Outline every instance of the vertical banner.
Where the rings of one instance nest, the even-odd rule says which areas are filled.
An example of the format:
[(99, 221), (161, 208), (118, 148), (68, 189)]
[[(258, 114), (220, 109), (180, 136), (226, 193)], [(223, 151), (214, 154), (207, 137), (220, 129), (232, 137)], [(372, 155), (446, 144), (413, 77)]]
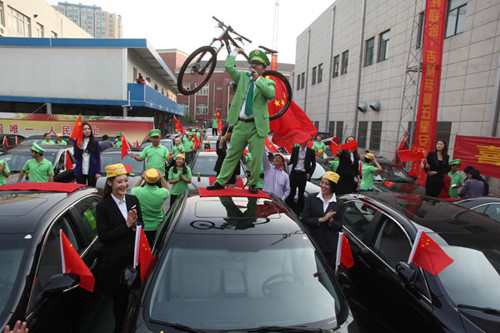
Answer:
[[(413, 145), (428, 151), (434, 151), (434, 143), (436, 139), (438, 103), (439, 99), (442, 62), (443, 46), (446, 23), (447, 0), (427, 0), (426, 2), (423, 38), (423, 51), (422, 71), (419, 94), (416, 124), (415, 125), (415, 137)], [(418, 181), (421, 185), (425, 185), (425, 181), (426, 175), (418, 162), (413, 162), (412, 169), (412, 173), (418, 177)]]

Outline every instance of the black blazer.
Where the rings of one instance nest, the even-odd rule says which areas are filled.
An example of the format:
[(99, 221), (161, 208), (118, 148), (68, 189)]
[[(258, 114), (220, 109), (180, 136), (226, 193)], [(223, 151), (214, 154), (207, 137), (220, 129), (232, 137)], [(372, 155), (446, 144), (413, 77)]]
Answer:
[[(315, 156), (315, 152), (312, 148), (306, 147), (306, 153), (304, 162), (304, 166), (306, 173), (312, 175), (314, 172), (316, 164)], [(297, 165), (298, 161), (299, 152), (300, 146), (295, 146), (297, 147), (293, 147), (289, 165), (292, 164), (292, 171), (294, 171)]]
[(323, 252), (336, 252), (338, 239), (338, 234), (342, 229), (345, 206), (341, 199), (337, 195), (336, 200), (338, 201), (329, 203), (327, 210), (335, 211), (336, 213), (333, 223), (324, 222), (318, 224), (318, 219), (326, 214), (323, 212), (323, 203), (321, 199), (317, 197), (318, 193), (308, 194), (302, 214), (302, 221), (304, 225), (306, 225), (312, 237)]
[(449, 157), (448, 155), (444, 156), (440, 167), (439, 162), (439, 160), (437, 154), (437, 152), (433, 151), (435, 152), (429, 152), (429, 153), (426, 159), (427, 164), (429, 164), (430, 168), (424, 170), (429, 171), (437, 171), (437, 175), (432, 176), (428, 176), (427, 180), (428, 179), (438, 181), (443, 181), (444, 177), (450, 170), (449, 161)]
[[(126, 222), (111, 195), (109, 195), (96, 206), (96, 216), (98, 237), (103, 246), (102, 250), (104, 255), (110, 255), (133, 258), (135, 238), (135, 228), (128, 228)], [(130, 195), (126, 195), (126, 204), (129, 211), (135, 204), (138, 215), (137, 225), (143, 225), (141, 208), (137, 197)]]

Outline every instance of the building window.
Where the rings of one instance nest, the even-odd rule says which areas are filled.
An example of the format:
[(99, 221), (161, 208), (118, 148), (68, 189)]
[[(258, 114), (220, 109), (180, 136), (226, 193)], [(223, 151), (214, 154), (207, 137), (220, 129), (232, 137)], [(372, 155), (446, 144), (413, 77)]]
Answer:
[(368, 121), (359, 121), (358, 124), (358, 133), (357, 138), (358, 146), (366, 149), (368, 123)]
[(346, 74), (347, 72), (348, 65), (349, 51), (346, 51), (342, 53), (342, 60), (341, 71), (341, 75)]
[(31, 37), (31, 23), (30, 18), (19, 12), (11, 7), (8, 7), (9, 25), (10, 29), (16, 32), (25, 37)]
[(335, 132), (335, 121), (329, 121), (328, 130), (329, 135), (333, 137)]
[(300, 90), (301, 82), (300, 83), (301, 79), (301, 75), (299, 73), (296, 78), (296, 89), (297, 91)]
[(301, 81), (301, 89), (304, 89), (305, 85), (305, 72), (304, 72), (300, 75), (302, 76)]
[(197, 105), (196, 106), (196, 114), (201, 115), (208, 115), (208, 105), (206, 104), (199, 104)]
[(321, 83), (322, 81), (323, 68), (323, 64), (319, 64), (318, 66), (317, 83)]
[(452, 123), (447, 121), (439, 121), (437, 122), (436, 133), (436, 140), (440, 139), (445, 141), (449, 147), (451, 129)]
[(337, 77), (339, 74), (339, 55), (338, 55), (334, 57), (333, 66), (333, 78)]
[(209, 95), (210, 89), (210, 83), (206, 83), (208, 84), (204, 85), (198, 93), (198, 95)]
[(340, 144), (343, 140), (343, 130), (344, 122), (342, 121), (337, 121), (336, 128), (336, 135), (338, 138)]
[(315, 67), (317, 66), (313, 67), (312, 72), (312, 85), (316, 84), (317, 71), (317, 67)]
[(385, 60), (389, 57), (388, 45), (390, 38), (390, 30), (387, 30), (379, 35), (379, 45), (378, 62), (380, 62)]
[(446, 29), (446, 33), (445, 37), (450, 37), (463, 32), (464, 25), (465, 19), (466, 14), (467, 0), (449, 0), (448, 3), (447, 24)]
[(41, 23), (36, 23), (36, 36), (34, 37), (44, 37), (44, 29), (43, 25), (39, 24)]
[(425, 16), (425, 12), (421, 12), (419, 15), (419, 23), (417, 39), (416, 46), (417, 49), (421, 47), (422, 46), (423, 38), (424, 22)]
[(4, 12), (4, 8), (3, 3), (4, 2), (0, 1), (0, 25), (5, 26)]
[(368, 66), (373, 64), (374, 49), (375, 43), (375, 39), (374, 37), (369, 39), (365, 42), (365, 61), (364, 66)]
[(380, 121), (373, 121), (371, 127), (370, 141), (369, 148), (371, 150), (380, 150), (381, 137), (382, 131), (382, 122)]

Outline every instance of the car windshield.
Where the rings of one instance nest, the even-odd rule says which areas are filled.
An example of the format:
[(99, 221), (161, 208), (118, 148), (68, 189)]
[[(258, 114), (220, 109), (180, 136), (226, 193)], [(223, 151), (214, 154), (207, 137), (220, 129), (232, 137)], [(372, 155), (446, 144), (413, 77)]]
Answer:
[(18, 286), (24, 286), (25, 281), (21, 279), (21, 267), (23, 267), (23, 257), (31, 243), (31, 235), (7, 234), (2, 234), (0, 237), (0, 322), (4, 323), (11, 310), (12, 304), (17, 293)]
[(394, 182), (414, 183), (414, 181), (408, 174), (404, 169), (397, 165), (389, 164), (391, 165), (382, 165), (383, 170), (373, 177), (375, 181), (380, 181), (384, 180)]
[(216, 172), (214, 170), (215, 164), (217, 160), (218, 156), (216, 154), (212, 154), (210, 155), (198, 155), (194, 162), (192, 166), (192, 174), (196, 176), (199, 172), (201, 176), (216, 176)]
[(442, 246), (443, 250), (455, 261), (443, 270), (438, 277), (449, 296), (455, 304), (469, 305), (484, 308), (486, 307), (500, 310), (500, 248), (498, 247), (479, 250), (466, 247), (456, 246)]
[(330, 329), (342, 323), (338, 322), (346, 310), (344, 301), (339, 302), (339, 295), (309, 239), (303, 234), (267, 235), (223, 235), (217, 234), (205, 235), (176, 233), (170, 241), (169, 248), (158, 268), (145, 308), (151, 320), (160, 324), (162, 322), (177, 323), (201, 330), (225, 330), (255, 328), (265, 326), (288, 326), (305, 325), (316, 328)]
[[(115, 154), (101, 154), (101, 174), (106, 174), (105, 167), (109, 165), (120, 163), (126, 166), (132, 166), (131, 173), (138, 175), (142, 175), (144, 171), (144, 161), (137, 161), (130, 157), (130, 155), (126, 155), (122, 160), (121, 157), (121, 153), (119, 152)], [(137, 155), (141, 153), (136, 152)]]
[[(21, 150), (1, 155), (0, 159), (7, 162), (11, 173), (19, 173), (22, 169), (27, 160), (32, 159), (30, 150)], [(54, 151), (52, 152), (45, 152), (43, 156), (48, 160), (54, 165), (56, 156), (56, 152)]]

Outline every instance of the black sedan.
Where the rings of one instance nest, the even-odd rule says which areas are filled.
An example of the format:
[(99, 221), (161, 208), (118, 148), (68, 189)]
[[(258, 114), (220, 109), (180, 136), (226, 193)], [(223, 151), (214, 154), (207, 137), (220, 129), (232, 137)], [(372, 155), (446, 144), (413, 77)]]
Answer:
[(351, 315), (347, 302), (323, 257), (314, 246), (308, 236), (300, 226), (294, 214), (284, 206), (282, 201), (276, 198), (214, 197), (200, 197), (196, 189), (179, 197), (160, 227), (152, 254), (157, 257), (157, 264), (151, 276), (137, 293), (130, 306), (125, 332), (316, 332), (357, 332), (357, 325)]
[[(354, 258), (354, 266), (346, 272), (350, 280), (345, 289), (353, 311), (369, 322), (368, 326), (375, 332), (500, 332), (500, 228), (500, 224), (472, 211), (434, 198), (400, 193), (382, 192), (367, 195), (347, 195), (342, 197), (346, 205), (344, 228), (350, 243)], [(416, 235), (419, 230), (424, 231), (455, 261), (435, 276), (407, 261)]]
[[(76, 332), (78, 327), (90, 317), (81, 318), (78, 313), (85, 308), (90, 308), (90, 293), (78, 287), (78, 278), (62, 274), (60, 239), (59, 230), (63, 231), (88, 267), (97, 275), (99, 245), (97, 238), (95, 219), (95, 207), (100, 200), (96, 189), (86, 188), (74, 189), (79, 186), (75, 184), (59, 184), (57, 193), (42, 186), (54, 186), (54, 183), (23, 183), (0, 186), (0, 329), (8, 324), (12, 327), (16, 320), (27, 321), (30, 332)], [(39, 191), (29, 190), (34, 184), (38, 184)], [(6, 190), (11, 186), (15, 186), (19, 190)]]
[(500, 197), (493, 197), (487, 196), (489, 197), (483, 197), (471, 198), (452, 202), (455, 204), (463, 207), (468, 208), (477, 212), (485, 215), (498, 222), (500, 222)]

